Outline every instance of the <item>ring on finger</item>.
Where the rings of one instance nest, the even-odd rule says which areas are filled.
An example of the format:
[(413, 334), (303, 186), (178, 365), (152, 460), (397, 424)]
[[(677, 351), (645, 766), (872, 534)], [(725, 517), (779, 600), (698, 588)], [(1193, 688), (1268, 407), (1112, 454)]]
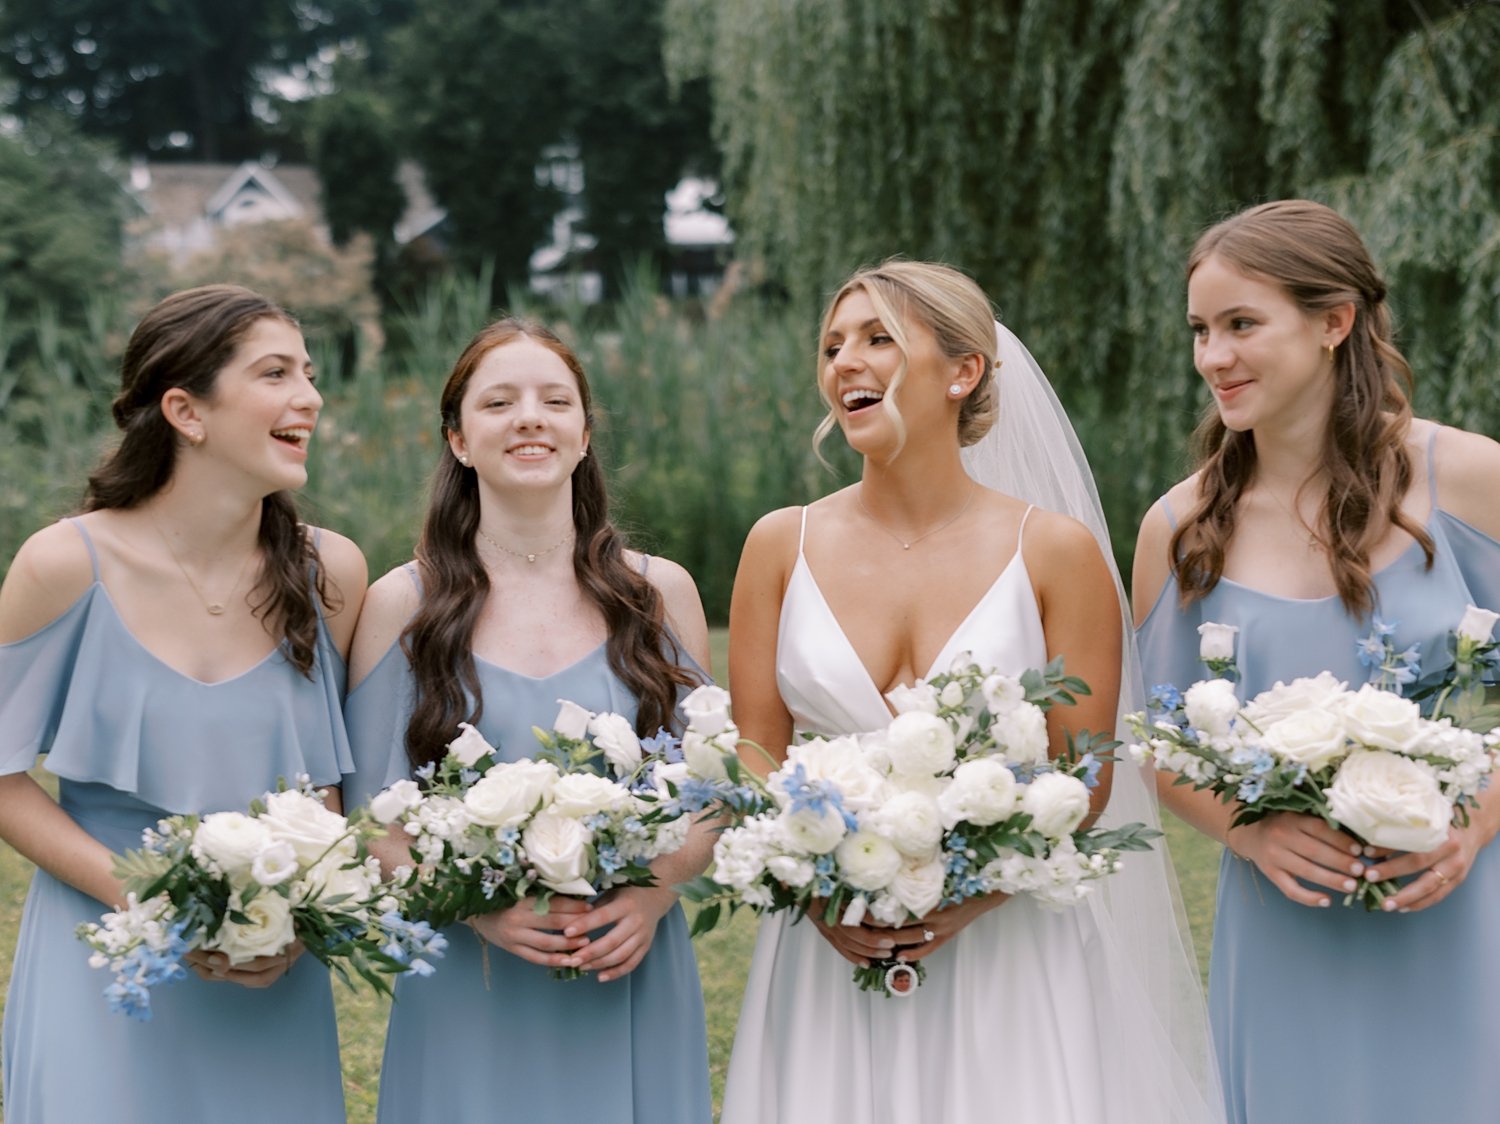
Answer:
[(922, 933), (923, 941), (931, 943), (935, 939), (936, 935), (934, 931), (930, 929), (924, 929)]
[(1442, 873), (1439, 869), (1434, 866), (1431, 868), (1431, 872), (1438, 878), (1441, 885), (1445, 886), (1449, 884), (1449, 878)]

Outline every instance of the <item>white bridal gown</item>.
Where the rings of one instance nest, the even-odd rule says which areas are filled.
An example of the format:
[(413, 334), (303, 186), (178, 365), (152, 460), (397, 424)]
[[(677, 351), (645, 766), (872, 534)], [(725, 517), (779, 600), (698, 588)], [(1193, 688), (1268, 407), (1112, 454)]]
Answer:
[[(1211, 1110), (1181, 1104), (1167, 1073), (1166, 1051), (1150, 1046), (1163, 1037), (1107, 934), (1108, 915), (1093, 895), (1078, 907), (1049, 912), (1022, 896), (987, 912), (926, 960), (927, 980), (911, 997), (889, 997), (860, 990), (851, 978), (852, 965), (837, 954), (810, 922), (777, 915), (762, 923), (748, 979), (724, 1096), (722, 1124), (911, 1124), (978, 1124), (1154, 1124), (1205, 1119)], [(779, 624), (777, 671), (779, 689), (798, 730), (832, 735), (875, 730), (892, 715), (823, 597), (799, 546), (799, 557), (784, 597)], [(968, 650), (979, 664), (1015, 674), (1048, 661), (1042, 621), (1019, 548), (935, 659), (928, 676), (946, 670), (957, 655)]]

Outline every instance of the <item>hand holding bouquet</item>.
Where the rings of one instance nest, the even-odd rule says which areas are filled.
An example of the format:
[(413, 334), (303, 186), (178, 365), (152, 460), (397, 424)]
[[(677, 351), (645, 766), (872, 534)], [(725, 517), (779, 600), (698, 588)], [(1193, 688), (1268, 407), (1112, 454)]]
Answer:
[(111, 969), (115, 978), (105, 992), (112, 1009), (142, 1021), (150, 1019), (150, 988), (185, 975), (180, 959), (191, 950), (221, 951), (233, 967), (285, 952), (296, 940), (348, 983), (352, 972), (387, 993), (390, 975), (428, 974), (446, 944), (442, 937), (401, 917), (399, 897), (382, 885), (378, 863), (366, 850), (367, 841), (381, 832), (358, 813), (348, 819), (328, 809), (304, 776), (297, 787), (266, 794), (245, 812), (168, 816), (144, 834), (143, 847), (118, 858), (115, 871), (127, 888), (126, 908), (79, 927), (78, 936), (93, 949), (91, 966)]
[[(827, 924), (860, 924), (868, 918), (888, 927), (918, 922), (934, 910), (989, 893), (1028, 894), (1050, 909), (1076, 904), (1091, 892), (1091, 882), (1117, 870), (1120, 851), (1146, 849), (1155, 833), (1137, 823), (1111, 831), (1079, 827), (1090, 812), (1090, 791), (1105, 753), (1117, 743), (1080, 734), (1061, 758), (1050, 758), (1045, 710), (1088, 691), (1083, 681), (1064, 675), (1060, 660), (1016, 678), (978, 667), (965, 653), (946, 673), (888, 695), (899, 713), (885, 729), (829, 739), (817, 737), (789, 747), (786, 761), (761, 785), (727, 756), (719, 769), (682, 787), (678, 797), (693, 805), (713, 794), (732, 823), (716, 843), (714, 873), (691, 882), (685, 895), (706, 905), (695, 922), (695, 933), (713, 927), (724, 910), (746, 905), (760, 912), (818, 910)], [(860, 987), (890, 995), (910, 994), (925, 973), (921, 962), (892, 959), (854, 970)]]

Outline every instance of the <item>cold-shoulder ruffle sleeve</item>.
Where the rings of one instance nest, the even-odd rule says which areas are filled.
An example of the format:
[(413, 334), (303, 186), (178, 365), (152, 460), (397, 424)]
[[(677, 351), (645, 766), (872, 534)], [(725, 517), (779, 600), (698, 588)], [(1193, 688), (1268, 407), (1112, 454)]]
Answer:
[(410, 776), (410, 766), (405, 747), (405, 734), (411, 712), (413, 683), (406, 657), (399, 644), (393, 644), (367, 676), (349, 694), (345, 704), (345, 720), (352, 752), (353, 770), (345, 780), (343, 793), (345, 806), (350, 809), (367, 803), (372, 796), (396, 781)]

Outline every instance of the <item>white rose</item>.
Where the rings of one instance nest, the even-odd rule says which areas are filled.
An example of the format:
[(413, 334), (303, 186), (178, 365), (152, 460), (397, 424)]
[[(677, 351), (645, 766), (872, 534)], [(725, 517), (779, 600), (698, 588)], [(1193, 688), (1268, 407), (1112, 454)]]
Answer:
[(630, 799), (630, 794), (625, 788), (606, 778), (586, 773), (563, 774), (552, 787), (550, 795), (551, 802), (547, 810), (556, 815), (580, 819), (621, 806)]
[(711, 781), (727, 779), (725, 750), (712, 738), (689, 729), (683, 735), (681, 746), (686, 764), (693, 775)]
[(936, 848), (942, 836), (943, 824), (938, 804), (932, 797), (913, 791), (895, 793), (869, 817), (869, 827), (886, 837), (907, 859), (929, 855)]
[(1346, 697), (1343, 712), (1349, 736), (1354, 740), (1372, 748), (1409, 751), (1418, 745), (1423, 736), (1423, 722), (1418, 703), (1367, 683), (1358, 691)]
[(924, 711), (910, 711), (897, 716), (887, 728), (885, 742), (893, 771), (898, 773), (935, 775), (945, 772), (953, 766), (955, 759), (955, 741), (953, 732), (946, 721)]
[(912, 915), (922, 917), (934, 910), (941, 901), (946, 872), (941, 859), (916, 864), (910, 863), (904, 864), (894, 877), (890, 887), (891, 892)]
[(194, 833), (192, 848), (194, 854), (216, 866), (233, 883), (242, 885), (249, 876), (253, 862), (273, 841), (269, 827), (251, 816), (236, 811), (205, 814)]
[(1456, 631), (1460, 638), (1483, 644), (1490, 641), (1494, 626), (1500, 619), (1500, 613), (1495, 612), (1472, 605), (1468, 605)]
[(530, 862), (535, 868), (543, 884), (561, 893), (579, 896), (591, 896), (594, 891), (586, 877), (590, 864), (589, 846), (593, 834), (576, 819), (546, 812), (536, 815), (523, 832), (521, 841)]
[(335, 846), (339, 853), (352, 856), (358, 847), (348, 832), (348, 824), (344, 817), (328, 809), (321, 800), (297, 790), (288, 790), (266, 796), (266, 810), (257, 820), (269, 829), (274, 839), (289, 842), (296, 851), (299, 861), (305, 865), (316, 862)]
[(406, 812), (421, 803), (422, 797), (420, 788), (413, 780), (403, 779), (397, 781), (371, 798), (369, 805), (370, 812), (377, 822), (384, 824), (395, 822)]
[(447, 745), (447, 753), (455, 758), (464, 768), (470, 768), (484, 755), (496, 756), (497, 751), (474, 726), (468, 723), (460, 723), (460, 735)]
[(1196, 683), (1189, 688), (1184, 697), (1184, 706), (1189, 725), (1210, 735), (1223, 735), (1228, 733), (1231, 723), (1241, 708), (1232, 683), (1223, 679), (1214, 679)]
[(902, 859), (900, 852), (885, 838), (870, 831), (855, 831), (839, 843), (835, 853), (844, 882), (859, 890), (871, 891), (883, 889), (889, 884), (901, 867)]
[(996, 673), (989, 676), (982, 681), (980, 689), (988, 708), (992, 711), (998, 711), (1022, 702), (1025, 698), (1025, 692), (1018, 678)]
[(248, 920), (243, 924), (226, 919), (213, 939), (205, 944), (205, 948), (224, 952), (232, 965), (240, 965), (261, 956), (272, 956), (281, 952), (294, 938), (290, 901), (277, 892), (264, 892), (257, 895), (248, 905), (242, 904), (237, 893), (231, 896), (230, 909), (244, 914)]
[(296, 852), (290, 844), (284, 841), (269, 844), (257, 855), (252, 864), (250, 874), (254, 881), (265, 887), (276, 886), (294, 876), (299, 868)]
[(780, 817), (788, 841), (799, 851), (814, 854), (823, 854), (833, 850), (846, 833), (844, 818), (831, 808), (826, 807), (820, 812), (807, 808)]
[(560, 776), (556, 767), (549, 762), (523, 760), (497, 764), (465, 792), (462, 802), (469, 821), (489, 827), (498, 828), (518, 826), (534, 813), (552, 791)]
[(1235, 626), (1214, 622), (1206, 622), (1197, 627), (1200, 638), (1199, 658), (1204, 662), (1226, 660), (1233, 660), (1235, 653), (1235, 637), (1239, 629)]
[(990, 733), (1007, 760), (1022, 765), (1036, 765), (1044, 763), (1048, 758), (1049, 739), (1045, 714), (1038, 706), (1023, 701), (995, 712), (995, 721), (990, 728)]
[(999, 759), (986, 757), (964, 761), (954, 772), (952, 782), (937, 800), (945, 826), (951, 827), (961, 821), (967, 821), (981, 827), (1002, 822), (1016, 811), (1018, 784), (1011, 770)]
[(730, 723), (730, 710), (731, 700), (728, 692), (712, 684), (704, 684), (692, 691), (682, 702), (682, 709), (687, 718), (690, 730), (711, 738), (725, 729)]
[(560, 710), (553, 723), (554, 732), (564, 738), (581, 741), (586, 735), (592, 714), (588, 710), (569, 700), (559, 699)]
[(815, 873), (813, 863), (804, 858), (786, 855), (779, 855), (766, 860), (765, 867), (772, 876), (784, 885), (794, 888), (800, 888), (807, 885), (812, 879)]
[(600, 750), (619, 776), (629, 776), (641, 764), (642, 758), (641, 744), (631, 723), (619, 714), (606, 712), (594, 716), (589, 723), (589, 731), (593, 737), (595, 746)]
[(1343, 722), (1337, 710), (1316, 710), (1296, 713), (1275, 722), (1264, 729), (1263, 746), (1273, 754), (1293, 763), (1306, 765), (1309, 770), (1316, 771), (1345, 755), (1349, 748)]
[(1081, 780), (1063, 773), (1051, 772), (1039, 775), (1026, 785), (1021, 799), (1021, 809), (1033, 817), (1032, 828), (1050, 839), (1060, 839), (1071, 834), (1090, 811), (1089, 790)]
[(910, 686), (898, 686), (885, 694), (894, 709), (898, 714), (921, 712), (935, 715), (939, 707), (938, 692), (934, 686), (924, 680)]
[(1316, 676), (1295, 679), (1289, 684), (1278, 681), (1272, 688), (1262, 692), (1249, 701), (1244, 708), (1245, 718), (1261, 729), (1285, 717), (1311, 710), (1328, 710), (1340, 706), (1346, 693), (1345, 684), (1329, 672), (1325, 671)]
[(1425, 765), (1398, 754), (1378, 750), (1354, 752), (1342, 763), (1327, 793), (1331, 812), (1340, 823), (1372, 845), (1404, 851), (1423, 852), (1434, 849), (1446, 841), (1453, 808), (1443, 796), (1435, 777)]

